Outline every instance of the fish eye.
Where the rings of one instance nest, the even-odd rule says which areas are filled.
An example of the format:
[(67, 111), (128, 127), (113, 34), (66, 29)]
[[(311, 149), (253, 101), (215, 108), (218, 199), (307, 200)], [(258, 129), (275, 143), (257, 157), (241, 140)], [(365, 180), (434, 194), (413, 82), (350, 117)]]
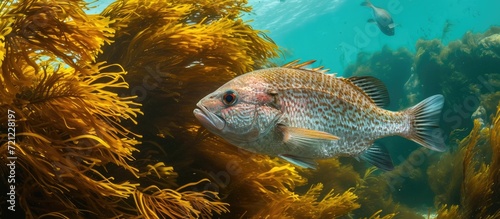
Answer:
[(222, 99), (224, 103), (224, 104), (228, 105), (232, 105), (237, 101), (237, 97), (236, 93), (232, 90), (228, 90), (230, 91), (225, 91), (227, 92), (223, 95)]

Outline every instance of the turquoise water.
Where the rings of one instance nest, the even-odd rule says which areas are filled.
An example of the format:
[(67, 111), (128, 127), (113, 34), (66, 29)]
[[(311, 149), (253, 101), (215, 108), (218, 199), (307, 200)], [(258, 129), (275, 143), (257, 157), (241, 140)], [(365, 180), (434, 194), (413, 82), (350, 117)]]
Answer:
[[(343, 0), (321, 0), (317, 1), (297, 0), (280, 1), (276, 0), (249, 0), (255, 11), (243, 18), (253, 20), (252, 25), (257, 29), (269, 30), (268, 34), (276, 43), (287, 51), (284, 62), (297, 59), (306, 60), (313, 59), (334, 72), (343, 73), (343, 68), (354, 61), (359, 52), (373, 52), (379, 50), (386, 44), (393, 49), (405, 47), (411, 51), (415, 51), (415, 44), (418, 39), (441, 39), (446, 45), (449, 41), (460, 39), (466, 31), (477, 33), (486, 31), (491, 25), (498, 25), (500, 21), (500, 1), (494, 0), (482, 0), (478, 1), (464, 0), (445, 0), (441, 1), (429, 0), (391, 0), (387, 1), (377, 0), (371, 1), (374, 5), (386, 9), (392, 16), (396, 25), (395, 36), (387, 36), (380, 32), (375, 24), (367, 23), (367, 19), (372, 17), (371, 9), (360, 6), (361, 1)], [(448, 21), (451, 25), (449, 32), (443, 35), (443, 29)]]

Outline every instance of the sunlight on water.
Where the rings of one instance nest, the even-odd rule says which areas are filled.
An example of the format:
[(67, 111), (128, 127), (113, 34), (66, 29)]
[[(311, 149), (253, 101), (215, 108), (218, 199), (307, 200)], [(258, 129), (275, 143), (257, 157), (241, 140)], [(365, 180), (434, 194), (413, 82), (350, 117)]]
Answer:
[(345, 0), (317, 1), (291, 0), (281, 0), (283, 1), (275, 0), (249, 0), (249, 4), (253, 6), (253, 12), (249, 15), (243, 16), (243, 20), (255, 20), (252, 24), (257, 28), (271, 31), (273, 35), (288, 30), (296, 28), (308, 22), (308, 21), (324, 14), (331, 13), (345, 2)]

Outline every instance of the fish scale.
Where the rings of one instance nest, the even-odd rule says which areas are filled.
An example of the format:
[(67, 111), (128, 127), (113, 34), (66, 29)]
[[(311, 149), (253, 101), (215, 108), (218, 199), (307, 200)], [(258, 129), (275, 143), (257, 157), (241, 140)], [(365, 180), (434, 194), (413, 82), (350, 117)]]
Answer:
[(373, 143), (375, 140), (386, 136), (399, 135), (414, 141), (432, 150), (443, 151), (445, 147), (443, 138), (439, 134), (438, 122), (444, 99), (442, 95), (435, 95), (404, 111), (394, 112), (386, 110), (380, 107), (388, 104), (388, 93), (384, 85), (378, 80), (372, 77), (361, 77), (341, 78), (325, 73), (320, 67), (313, 70), (302, 69), (306, 65), (293, 62), (282, 67), (258, 70), (236, 77), (202, 99), (197, 104), (197, 108), (193, 112), (196, 118), (210, 131), (234, 145), (256, 153), (278, 156), (299, 166), (313, 168), (317, 165), (314, 160), (339, 156), (355, 156), (367, 161), (385, 170), (390, 170), (394, 167), (386, 149)]
[(337, 78), (332, 75), (320, 73), (312, 73), (306, 70), (294, 69), (275, 69), (262, 71), (262, 77), (279, 90), (280, 102), (287, 103), (282, 106), (283, 115), (286, 119), (287, 125), (323, 131), (342, 137), (337, 141), (328, 142), (309, 152), (306, 156), (312, 156), (320, 158), (324, 158), (339, 154), (352, 156), (360, 153), (370, 146), (374, 140), (388, 135), (399, 134), (399, 130), (408, 130), (409, 124), (402, 113), (396, 113), (378, 108), (369, 97), (348, 81), (342, 78)]

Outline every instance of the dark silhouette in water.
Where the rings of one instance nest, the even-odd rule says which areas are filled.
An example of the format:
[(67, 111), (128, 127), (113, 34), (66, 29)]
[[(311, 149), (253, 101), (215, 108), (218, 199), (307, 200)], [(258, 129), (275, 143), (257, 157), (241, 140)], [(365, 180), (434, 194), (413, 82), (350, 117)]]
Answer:
[(452, 24), (449, 19), (447, 19), (443, 28), (442, 33), (441, 40), (445, 39), (453, 26), (453, 22)]
[(375, 6), (369, 1), (371, 0), (366, 0), (365, 2), (361, 3), (361, 6), (364, 6), (369, 7), (373, 9), (373, 14), (374, 18), (368, 20), (368, 22), (375, 23), (377, 23), (377, 25), (381, 31), (385, 34), (389, 36), (393, 36), (395, 33), (395, 25), (391, 16), (386, 10)]

